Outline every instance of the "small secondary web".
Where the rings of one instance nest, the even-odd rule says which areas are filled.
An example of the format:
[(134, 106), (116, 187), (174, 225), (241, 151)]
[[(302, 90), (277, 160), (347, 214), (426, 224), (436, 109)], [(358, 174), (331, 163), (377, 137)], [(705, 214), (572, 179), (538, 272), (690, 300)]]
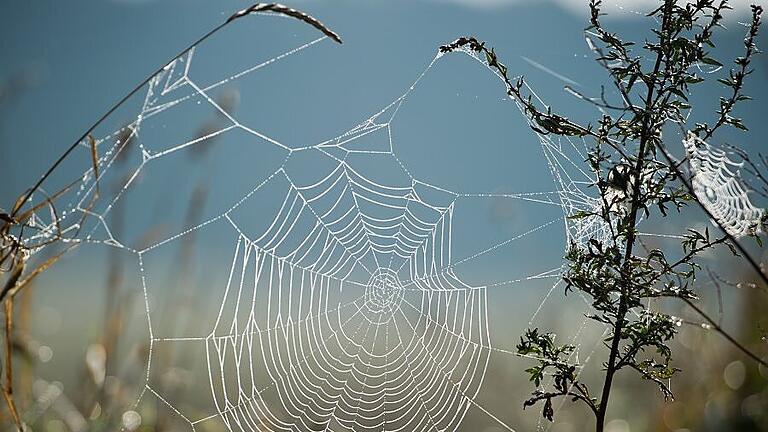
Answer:
[(764, 210), (755, 206), (749, 196), (750, 189), (741, 178), (740, 170), (744, 167), (744, 163), (733, 160), (724, 150), (717, 148), (690, 133), (683, 142), (688, 155), (692, 177), (692, 185), (697, 198), (711, 213), (714, 217), (726, 230), (730, 234), (737, 238), (756, 233), (760, 228)]

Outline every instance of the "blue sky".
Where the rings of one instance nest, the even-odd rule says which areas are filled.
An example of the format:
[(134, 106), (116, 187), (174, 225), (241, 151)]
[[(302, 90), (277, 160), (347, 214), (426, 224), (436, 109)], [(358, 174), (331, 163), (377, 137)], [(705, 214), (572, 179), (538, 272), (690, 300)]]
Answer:
[[(513, 74), (522, 74), (544, 99), (575, 119), (592, 119), (597, 112), (562, 91), (568, 81), (586, 92), (598, 92), (605, 75), (592, 60), (583, 38), (584, 11), (574, 7), (576, 1), (531, 2), (519, 0), (488, 3), (431, 0), (419, 2), (299, 2), (298, 6), (315, 15), (345, 38), (343, 46), (324, 45), (306, 55), (275, 78), (279, 84), (254, 88), (258, 97), (241, 96), (242, 115), (253, 120), (272, 118), (267, 128), (277, 136), (303, 141), (335, 136), (397, 98), (428, 65), (438, 46), (462, 35), (474, 35), (494, 46)], [(9, 202), (35, 179), (97, 117), (151, 71), (192, 40), (246, 5), (243, 1), (123, 1), (95, 2), (84, 1), (4, 3), (0, 29), (0, 76), (11, 88), (0, 118), (1, 169), (8, 174), (0, 195), (2, 202)], [(406, 131), (400, 144), (422, 177), (482, 193), (497, 190), (529, 191), (546, 189), (545, 165), (535, 139), (518, 114), (500, 105), (503, 90), (483, 72), (451, 58), (429, 75), (422, 93), (417, 92), (402, 117)], [(229, 72), (225, 63), (236, 59), (244, 64), (278, 54), (312, 31), (303, 29), (281, 36), (251, 20), (223, 33), (198, 51), (198, 70), (212, 75)], [(749, 148), (757, 148), (765, 137), (768, 124), (756, 120), (765, 116), (765, 58), (760, 59), (749, 89), (757, 99), (741, 112), (752, 129), (749, 142), (734, 134), (723, 136)], [(643, 7), (643, 1), (608, 3), (609, 25), (629, 37), (643, 38), (646, 22), (632, 10)], [(733, 52), (739, 49), (743, 29), (732, 16), (719, 46)], [(693, 117), (712, 118), (719, 87), (704, 88), (698, 100), (705, 101)], [(493, 223), (482, 225), (488, 236), (510, 228), (492, 217), (498, 209), (483, 205)], [(183, 119), (165, 123), (166, 139), (182, 139)], [(473, 119), (471, 128), (448, 122), (436, 129), (443, 116)], [(134, 115), (129, 108), (110, 121), (117, 125)], [(538, 220), (540, 214), (514, 212), (522, 222)], [(224, 169), (217, 174), (225, 185), (233, 174)], [(736, 16), (743, 16), (743, 2), (738, 2)], [(561, 235), (552, 235), (553, 244), (562, 241)]]
[[(19, 84), (10, 105), (3, 107), (0, 132), (5, 155), (1, 167), (14, 173), (14, 187), (2, 191), (17, 190), (36, 176), (73, 137), (79, 136), (89, 123), (136, 83), (186, 43), (248, 3), (237, 1), (218, 2), (190, 1), (125, 1), (100, 2), (76, 1), (65, 2), (8, 2), (3, 5), (0, 50), (0, 76), (7, 82)], [(356, 95), (360, 111), (380, 104), (397, 93), (427, 62), (437, 46), (460, 35), (472, 34), (493, 44), (513, 71), (526, 75), (548, 101), (559, 103), (567, 113), (587, 109), (564, 94), (562, 81), (542, 72), (533, 65), (539, 64), (596, 90), (603, 76), (591, 61), (581, 35), (586, 7), (576, 8), (577, 0), (538, 2), (520, 0), (456, 1), (433, 0), (420, 2), (328, 2), (301, 1), (298, 5), (319, 17), (344, 37), (347, 64), (335, 64), (338, 69), (359, 68), (350, 85), (375, 80), (376, 86)], [(626, 10), (615, 12), (614, 28), (630, 35), (637, 35), (642, 23), (637, 14), (626, 11), (642, 6), (643, 0), (620, 2)], [(724, 46), (737, 50), (742, 28), (732, 20), (729, 31), (723, 36)], [(759, 118), (765, 105), (758, 99), (746, 114), (747, 118)], [(764, 79), (756, 79), (752, 87), (759, 97)], [(757, 136), (765, 136), (761, 124), (752, 122)], [(758, 76), (765, 76), (764, 58), (758, 65)], [(606, 2), (608, 9), (616, 10), (615, 2)]]
[[(240, 91), (240, 116), (264, 127), (272, 136), (306, 144), (338, 135), (399, 97), (431, 61), (438, 46), (463, 35), (474, 35), (494, 46), (513, 74), (522, 74), (545, 100), (574, 118), (591, 120), (598, 113), (562, 90), (567, 82), (595, 95), (604, 82), (604, 73), (593, 61), (582, 36), (586, 12), (573, 7), (576, 1), (483, 3), (433, 0), (418, 2), (299, 2), (298, 6), (315, 15), (343, 37), (343, 46), (322, 43), (254, 84), (245, 81)], [(0, 121), (1, 169), (7, 176), (0, 194), (3, 203), (11, 202), (96, 118), (150, 72), (186, 44), (248, 4), (240, 1), (123, 1), (95, 2), (84, 1), (4, 3), (0, 29), (0, 78), (14, 86), (2, 109)], [(450, 58), (431, 70), (418, 91), (407, 101), (400, 116), (395, 145), (403, 151), (403, 162), (421, 178), (458, 192), (521, 192), (553, 189), (538, 143), (518, 113), (504, 102), (502, 88), (486, 72), (464, 60)], [(237, 24), (197, 50), (194, 66), (202, 82), (274, 56), (316, 36), (313, 30), (294, 23), (284, 32), (253, 19)], [(544, 210), (488, 201), (469, 204), (474, 221), (458, 229), (467, 244), (456, 255), (468, 255), (500, 238), (527, 230), (544, 217)], [(756, 100), (741, 112), (752, 131), (747, 142), (737, 133), (723, 136), (752, 149), (761, 146), (768, 124), (758, 121), (766, 113), (766, 67), (762, 58), (749, 88)], [(607, 24), (628, 37), (643, 38), (646, 23), (633, 9), (643, 7), (642, 1), (622, 2), (624, 10), (609, 1)], [(235, 163), (250, 163), (247, 156), (221, 160), (196, 176), (207, 176), (224, 186), (240, 182), (244, 168), (234, 169)], [(156, 138), (164, 142), (188, 140), (190, 124), (183, 111), (163, 124)], [(183, 215), (184, 193), (160, 189), (151, 197), (153, 206)], [(551, 263), (561, 257), (563, 229), (549, 229), (535, 247), (551, 251)], [(169, 185), (187, 180), (186, 170), (201, 168), (175, 165), (147, 179)], [(719, 46), (733, 53), (740, 48), (742, 28), (732, 16)], [(710, 85), (695, 100), (705, 101), (693, 117), (711, 118), (720, 89)], [(105, 134), (136, 115), (130, 103), (99, 132)], [(522, 269), (532, 254), (521, 260), (513, 248), (486, 264), (486, 270), (511, 258)], [(144, 212), (133, 219), (136, 233), (155, 220), (157, 212)], [(62, 178), (82, 173), (82, 164), (75, 170), (61, 169)], [(225, 196), (220, 194), (219, 205), (225, 206)], [(681, 150), (676, 142), (669, 147)]]
[[(541, 97), (567, 115), (590, 120), (600, 114), (562, 91), (567, 81), (584, 92), (597, 94), (606, 77), (583, 42), (587, 1), (464, 0), (394, 1), (383, 2), (303, 1), (293, 4), (316, 16), (344, 38), (342, 47), (326, 41), (233, 87), (240, 93), (236, 117), (280, 140), (300, 146), (338, 136), (401, 96), (434, 58), (437, 47), (464, 35), (474, 35), (492, 45), (514, 75), (522, 74)], [(5, 208), (23, 189), (33, 183), (55, 158), (114, 102), (186, 44), (249, 4), (241, 1), (170, 0), (166, 1), (42, 1), (2, 3), (0, 10), (0, 79), (5, 97), (0, 108), (0, 171), (5, 179), (0, 190), (0, 206)], [(502, 193), (552, 190), (552, 180), (537, 141), (513, 105), (504, 100), (503, 88), (488, 72), (465, 58), (451, 57), (434, 66), (403, 105), (394, 128), (394, 144), (404, 165), (418, 178), (462, 193)], [(249, 146), (245, 135), (236, 135), (204, 162), (186, 158), (150, 167), (128, 198), (126, 243), (137, 243), (149, 226), (158, 225), (161, 239), (183, 230), (185, 207), (197, 184), (208, 184), (209, 198), (203, 217), (217, 214), (267, 173), (280, 154), (274, 148)], [(317, 37), (317, 33), (297, 23), (262, 26), (262, 16), (238, 23), (195, 51), (193, 79), (209, 83)], [(551, 208), (516, 205), (504, 201), (467, 198), (456, 211), (455, 257), (462, 258), (519, 235), (558, 216)], [(233, 233), (213, 227), (200, 233), (194, 258), (200, 265), (182, 276), (174, 272), (179, 251), (158, 249), (146, 256), (153, 304), (177, 283), (191, 280), (196, 294), (218, 295), (226, 277), (233, 248)], [(501, 247), (464, 269), (462, 275), (472, 282), (494, 283), (551, 269), (561, 262), (564, 236), (562, 224), (555, 224), (510, 247)], [(58, 284), (42, 285), (43, 299), (64, 311), (76, 312), (71, 334), (93, 334), (96, 330), (81, 317), (82, 297), (56, 287), (71, 285), (88, 292), (90, 301), (99, 301), (104, 275), (82, 273), (84, 268), (108, 268), (106, 248), (87, 247), (77, 259), (57, 267)], [(750, 149), (761, 148), (768, 133), (766, 59), (762, 57), (747, 91), (756, 98), (742, 113), (752, 131), (748, 139), (733, 133), (722, 136)], [(188, 140), (206, 114), (192, 109), (168, 110), (169, 115), (143, 131), (148, 148), (155, 150)], [(491, 315), (525, 323), (550, 285), (545, 281), (492, 298)], [(636, 13), (647, 1), (610, 2), (608, 25), (629, 37), (641, 39), (647, 35), (647, 23)], [(712, 119), (721, 89), (711, 85), (694, 102), (697, 118)], [(744, 29), (732, 18), (722, 35), (720, 48), (731, 53), (739, 51)], [(135, 117), (138, 100), (132, 101), (95, 134), (100, 137)], [(61, 178), (80, 174), (90, 161), (80, 158), (62, 169)], [(365, 169), (373, 176), (385, 176), (399, 168), (374, 162)], [(237, 214), (243, 224), (260, 224), (258, 204), (254, 211)], [(126, 285), (138, 286), (136, 263), (126, 265)], [(494, 340), (512, 346), (520, 333), (512, 330)], [(309, 159), (303, 170), (309, 180), (319, 165)], [(562, 320), (563, 308), (554, 310), (545, 319)], [(138, 307), (136, 318), (140, 323), (144, 307)], [(679, 153), (679, 142), (669, 145)]]

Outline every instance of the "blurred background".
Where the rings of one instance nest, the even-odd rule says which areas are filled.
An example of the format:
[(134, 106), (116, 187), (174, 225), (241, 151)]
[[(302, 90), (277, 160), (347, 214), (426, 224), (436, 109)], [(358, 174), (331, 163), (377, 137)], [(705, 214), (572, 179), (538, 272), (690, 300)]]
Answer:
[[(146, 105), (146, 90), (139, 92), (93, 133), (106, 151), (117, 142), (126, 146), (100, 183), (102, 197), (121, 197), (94, 207), (90, 240), (42, 275), (17, 301), (15, 397), (25, 420), (36, 430), (192, 430), (226, 430), (211, 399), (205, 342), (222, 304), (239, 234), (222, 220), (189, 230), (220, 215), (273, 173), (286, 157), (284, 150), (237, 129), (145, 164), (147, 157), (226, 128), (231, 117), (291, 148), (313, 145), (342, 135), (397, 100), (427, 71), (404, 100), (392, 124), (392, 147), (403, 169), (374, 158), (360, 159), (358, 169), (387, 185), (408, 184), (405, 170), (419, 180), (465, 196), (456, 200), (452, 224), (452, 256), (459, 260), (501, 245), (456, 269), (461, 279), (472, 286), (489, 285), (487, 315), (491, 346), (511, 351), (527, 325), (555, 331), (559, 339), (577, 344), (585, 380), (598, 384), (605, 352), (600, 345), (601, 328), (583, 318), (589, 307), (577, 295), (564, 296), (551, 278), (514, 282), (561, 266), (566, 237), (560, 209), (540, 203), (502, 198), (506, 194), (553, 191), (553, 180), (539, 143), (513, 104), (505, 100), (502, 85), (478, 64), (463, 56), (447, 56), (430, 66), (438, 46), (468, 34), (492, 44), (513, 75), (523, 75), (544, 101), (578, 120), (596, 119), (599, 113), (562, 90), (566, 84), (595, 96), (607, 81), (584, 42), (587, 1), (479, 0), (395, 2), (302, 1), (291, 5), (309, 12), (342, 36), (341, 47), (325, 39), (257, 71), (223, 83), (209, 93), (221, 112), (194, 94), (187, 104), (167, 108), (134, 136), (129, 127)], [(4, 3), (0, 7), (0, 207), (7, 209), (93, 121), (145, 77), (181, 49), (249, 3), (238, 1), (41, 1)], [(768, 371), (750, 362), (714, 332), (701, 327), (692, 311), (671, 303), (664, 310), (686, 320), (674, 344), (675, 365), (683, 371), (670, 383), (676, 400), (665, 402), (654, 385), (629, 374), (621, 375), (611, 404), (608, 431), (768, 431)], [(195, 49), (188, 77), (202, 86), (222, 82), (235, 74), (316, 40), (321, 35), (301, 23), (268, 17), (256, 17), (237, 23)], [(702, 306), (756, 353), (767, 356), (768, 299), (746, 267), (726, 254), (712, 253), (702, 263), (717, 276), (700, 275)], [(517, 430), (584, 431), (594, 427), (584, 408), (564, 402), (552, 424), (541, 420), (538, 409), (521, 409), (533, 388), (523, 371), (531, 361), (492, 351), (475, 401)], [(768, 57), (759, 56), (746, 91), (756, 99), (738, 110), (750, 132), (721, 134), (716, 144), (736, 143), (752, 153), (764, 149), (768, 128)], [(649, 38), (648, 1), (608, 2), (606, 24), (630, 40)], [(232, 217), (251, 236), (268, 227), (283, 197), (277, 192), (250, 199)], [(728, 60), (741, 52), (747, 1), (737, 1), (714, 51)], [(649, 234), (670, 234), (711, 224), (694, 208), (646, 228)], [(90, 150), (83, 146), (46, 183), (49, 192), (90, 168)], [(713, 118), (721, 86), (704, 85), (693, 101), (693, 121)], [(492, 432), (505, 429), (472, 405), (459, 430)], [(314, 154), (290, 167), (298, 184), (309, 184), (325, 170)], [(648, 235), (646, 244), (674, 248), (675, 242)], [(669, 147), (681, 155), (680, 136), (671, 136)], [(8, 412), (0, 410), (3, 427), (13, 427)], [(768, 259), (757, 246), (749, 244), (758, 258)], [(147, 316), (153, 321), (153, 336), (148, 335)], [(377, 146), (376, 136), (362, 145)], [(569, 158), (581, 163), (578, 151)]]

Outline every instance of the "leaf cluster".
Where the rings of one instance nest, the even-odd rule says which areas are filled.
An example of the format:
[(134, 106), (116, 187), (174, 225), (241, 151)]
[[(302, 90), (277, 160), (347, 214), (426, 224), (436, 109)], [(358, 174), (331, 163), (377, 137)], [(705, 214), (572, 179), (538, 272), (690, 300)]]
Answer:
[[(574, 401), (581, 401), (587, 404), (594, 412), (597, 408), (596, 399), (590, 396), (588, 389), (578, 379), (578, 365), (569, 363), (569, 359), (575, 348), (573, 345), (555, 345), (555, 335), (551, 333), (540, 334), (538, 329), (528, 329), (516, 348), (519, 355), (536, 359), (539, 364), (526, 369), (530, 379), (537, 388), (529, 399), (524, 402), (524, 409), (543, 401), (542, 416), (552, 421), (554, 416), (553, 399), (560, 397), (569, 397)], [(546, 375), (551, 375), (553, 385), (551, 390), (545, 391), (540, 388)]]

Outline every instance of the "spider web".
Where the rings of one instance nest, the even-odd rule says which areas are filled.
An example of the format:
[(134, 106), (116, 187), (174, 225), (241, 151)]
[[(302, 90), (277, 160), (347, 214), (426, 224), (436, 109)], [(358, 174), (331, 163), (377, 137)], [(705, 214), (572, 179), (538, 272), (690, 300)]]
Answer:
[[(516, 430), (481, 399), (492, 356), (517, 356), (512, 348), (496, 344), (490, 322), (489, 291), (551, 280), (527, 324), (533, 323), (560, 284), (561, 266), (496, 281), (470, 282), (459, 270), (500, 250), (512, 248), (530, 236), (565, 228), (566, 244), (584, 245), (591, 238), (610, 240), (610, 228), (595, 217), (568, 219), (571, 214), (596, 211), (601, 203), (586, 190), (595, 178), (585, 165), (585, 142), (567, 137), (537, 136), (556, 189), (548, 192), (466, 193), (428, 182), (409, 170), (397, 151), (397, 115), (425, 76), (449, 54), (438, 53), (408, 90), (380, 111), (339, 135), (310, 145), (287, 143), (235, 116), (221, 93), (231, 82), (253, 80), (270, 67), (327, 43), (325, 36), (307, 41), (230, 76), (207, 83), (194, 77), (196, 52), (207, 47), (193, 47), (151, 79), (131, 123), (81, 145), (87, 155), (94, 145), (100, 150), (96, 166), (86, 170), (73, 190), (71, 204), (59, 213), (37, 215), (32, 222), (37, 231), (26, 239), (31, 244), (50, 237), (60, 228), (69, 243), (105, 245), (135, 260), (149, 339), (144, 383), (134, 405), (153, 396), (193, 429), (218, 418), (232, 431), (273, 430), (457, 430), (472, 409), (505, 430)], [(251, 165), (260, 182), (245, 191), (230, 189), (214, 213), (163, 238), (128, 242), (126, 233), (108, 218), (122, 205), (146, 205), (134, 198), (143, 183), (172, 181), (152, 167), (234, 133), (259, 143), (258, 149), (237, 157), (275, 160), (270, 169)], [(153, 255), (166, 247), (213, 229), (224, 228), (234, 235), (225, 285), (213, 287), (215, 321), (202, 335), (179, 337), (164, 327), (185, 327), (165, 322), (153, 293), (163, 281), (152, 274), (165, 264)], [(500, 200), (558, 208), (558, 216), (459, 257), (454, 246), (456, 212), (476, 201)], [(186, 412), (175, 399), (162, 391), (153, 372), (160, 348), (171, 343), (198, 346), (192, 352), (206, 363), (208, 394), (215, 413), (199, 417)], [(178, 141), (184, 134), (164, 128), (183, 107), (182, 124), (192, 122), (201, 106), (215, 113), (216, 122), (192, 139)], [(569, 342), (579, 346), (570, 360), (584, 366), (599, 342), (581, 347), (588, 319), (584, 318)], [(463, 52), (492, 72), (485, 60), (469, 50)], [(150, 210), (137, 224), (150, 225)], [(119, 186), (106, 191), (109, 178)]]
[(740, 171), (745, 163), (735, 161), (723, 150), (714, 147), (693, 134), (689, 134), (683, 142), (685, 148), (687, 152), (692, 176), (692, 185), (697, 198), (712, 214), (728, 233), (737, 238), (753, 234), (759, 229), (764, 210), (755, 206), (749, 196), (750, 188), (743, 183)]

